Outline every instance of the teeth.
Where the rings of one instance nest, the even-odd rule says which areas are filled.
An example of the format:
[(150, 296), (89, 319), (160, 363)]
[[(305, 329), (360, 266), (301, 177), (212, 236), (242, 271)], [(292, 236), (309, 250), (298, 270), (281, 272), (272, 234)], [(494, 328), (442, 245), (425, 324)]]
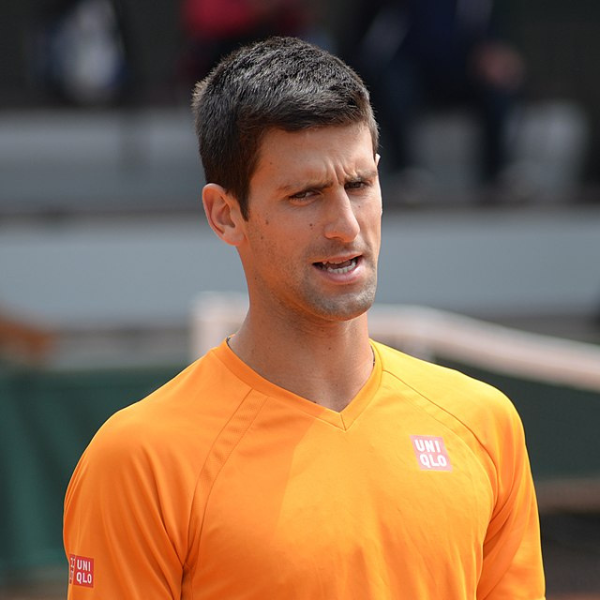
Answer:
[[(334, 267), (329, 265), (323, 264), (323, 269), (331, 273), (339, 274), (343, 274), (347, 273), (352, 270), (356, 267), (356, 259), (352, 259), (349, 264), (343, 267)], [(348, 261), (343, 261), (346, 262)]]

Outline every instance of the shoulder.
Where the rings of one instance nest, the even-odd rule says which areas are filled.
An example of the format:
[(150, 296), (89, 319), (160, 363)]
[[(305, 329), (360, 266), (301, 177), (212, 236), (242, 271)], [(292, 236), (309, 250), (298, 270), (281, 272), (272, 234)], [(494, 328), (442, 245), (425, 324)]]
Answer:
[[(122, 537), (123, 529), (129, 527), (144, 527), (158, 537), (162, 536), (176, 547), (180, 556), (184, 556), (190, 533), (191, 508), (195, 497), (204, 502), (204, 487), (199, 494), (198, 486), (221, 432), (227, 430), (231, 418), (243, 401), (247, 391), (211, 352), (146, 398), (114, 414), (98, 431), (82, 455), (71, 478), (65, 497), (65, 530), (72, 546), (78, 538), (104, 537), (108, 529), (97, 531), (101, 523), (110, 528), (112, 537)], [(129, 519), (135, 506), (136, 515), (135, 524)], [(103, 543), (90, 541), (95, 546)]]
[(377, 349), (382, 359), (384, 375), (401, 386), (407, 386), (417, 394), (426, 408), (435, 414), (437, 418), (453, 428), (467, 428), (491, 454), (495, 454), (500, 451), (500, 445), (511, 438), (521, 444), (522, 426), (518, 413), (509, 398), (495, 387), (457, 371), (410, 356), (381, 344), (377, 344)]
[(116, 466), (121, 471), (131, 469), (138, 471), (150, 470), (183, 475), (183, 471), (190, 471), (185, 475), (190, 476), (200, 469), (215, 439), (239, 406), (245, 392), (210, 351), (164, 385), (145, 398), (117, 412), (104, 423), (91, 441), (80, 462), (87, 468), (92, 467), (99, 472), (111, 472)]

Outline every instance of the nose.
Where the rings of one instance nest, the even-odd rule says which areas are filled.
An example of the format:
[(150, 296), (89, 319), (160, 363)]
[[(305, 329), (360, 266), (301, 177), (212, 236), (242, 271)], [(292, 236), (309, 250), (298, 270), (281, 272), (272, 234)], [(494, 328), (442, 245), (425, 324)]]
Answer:
[(353, 241), (358, 235), (360, 231), (360, 226), (357, 217), (357, 211), (359, 207), (356, 200), (353, 201), (348, 195), (345, 189), (343, 189), (333, 195), (328, 203), (328, 216), (325, 228), (325, 236), (329, 239), (337, 239), (346, 242)]

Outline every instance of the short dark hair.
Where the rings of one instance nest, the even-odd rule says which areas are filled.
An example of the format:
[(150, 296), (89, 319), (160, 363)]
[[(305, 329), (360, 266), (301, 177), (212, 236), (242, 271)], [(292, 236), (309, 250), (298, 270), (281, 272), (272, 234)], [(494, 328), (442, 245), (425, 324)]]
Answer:
[(263, 136), (273, 128), (291, 132), (310, 128), (365, 123), (370, 129), (375, 155), (378, 145), (378, 131), (366, 86), (357, 74), (341, 60), (321, 48), (296, 38), (286, 37), (275, 37), (243, 47), (223, 59), (204, 80), (196, 85), (192, 104), (200, 153), (207, 182), (219, 184), (238, 199), (243, 217), (248, 218), (247, 200), (250, 182), (258, 161), (258, 155)]

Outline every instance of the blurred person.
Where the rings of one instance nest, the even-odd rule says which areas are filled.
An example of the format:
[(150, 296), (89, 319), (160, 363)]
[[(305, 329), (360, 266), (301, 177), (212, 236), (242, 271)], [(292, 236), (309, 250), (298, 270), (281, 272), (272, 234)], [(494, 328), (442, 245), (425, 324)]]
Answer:
[(41, 7), (36, 57), (37, 74), (43, 88), (61, 102), (85, 106), (102, 106), (118, 103), (126, 92), (129, 65), (124, 40), (124, 26), (119, 10), (119, 0), (52, 0)]
[(524, 63), (519, 53), (501, 37), (498, 24), (497, 8), (491, 0), (370, 0), (362, 2), (358, 13), (355, 42), (348, 52), (351, 61), (358, 69), (372, 89), (374, 103), (382, 129), (387, 171), (410, 173), (416, 166), (412, 140), (415, 117), (429, 109), (463, 106), (472, 107), (481, 125), (482, 143), (480, 155), (479, 179), (483, 185), (492, 186), (499, 184), (510, 159), (507, 125), (518, 100), (524, 78)]
[(306, 0), (181, 0), (181, 16), (183, 32), (187, 43), (184, 61), (185, 76), (195, 82), (205, 77), (218, 60), (241, 46), (273, 35), (290, 35), (299, 36), (308, 35), (313, 18), (314, 5)]
[(245, 272), (250, 308), (239, 330), (147, 398), (115, 414), (98, 432), (75, 468), (65, 499), (64, 540), (70, 567), (69, 598), (311, 599), (543, 599), (544, 589), (536, 500), (520, 418), (509, 400), (496, 389), (453, 371), (421, 361), (369, 339), (367, 313), (375, 298), (381, 231), (382, 201), (378, 176), (378, 130), (365, 86), (355, 72), (328, 52), (294, 38), (275, 38), (245, 47), (224, 59), (195, 90), (193, 109), (207, 183), (203, 189), (203, 205), (209, 224), (220, 239), (237, 250)]

